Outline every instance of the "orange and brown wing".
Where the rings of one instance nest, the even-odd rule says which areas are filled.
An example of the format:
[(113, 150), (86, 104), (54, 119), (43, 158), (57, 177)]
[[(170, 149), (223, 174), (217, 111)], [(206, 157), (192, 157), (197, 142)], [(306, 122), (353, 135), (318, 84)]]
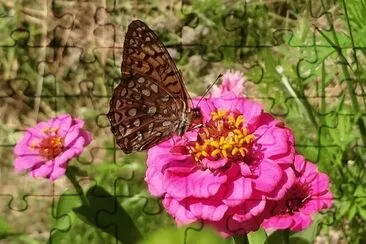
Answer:
[(172, 136), (181, 120), (183, 109), (183, 104), (187, 102), (187, 94), (180, 74), (166, 49), (153, 32), (142, 21), (133, 21), (129, 26), (124, 43), (122, 67), (122, 77), (120, 82), (114, 91), (110, 104), (110, 109), (108, 116), (111, 125), (111, 129), (116, 138), (116, 142), (124, 152), (139, 151), (147, 149)]

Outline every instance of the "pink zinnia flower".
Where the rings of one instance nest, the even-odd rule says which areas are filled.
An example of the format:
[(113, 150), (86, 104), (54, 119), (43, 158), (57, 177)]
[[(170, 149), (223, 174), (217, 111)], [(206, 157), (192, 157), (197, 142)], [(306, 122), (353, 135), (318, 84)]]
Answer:
[(318, 212), (323, 209), (330, 208), (332, 204), (332, 194), (329, 188), (329, 178), (326, 174), (318, 172), (317, 166), (309, 162), (305, 161), (301, 155), (296, 155), (293, 167), (296, 175), (296, 179), (294, 184), (286, 193), (283, 199), (280, 201), (270, 203), (268, 207), (272, 208), (272, 217), (264, 221), (263, 226), (267, 229), (271, 228), (276, 229), (289, 229), (293, 231), (300, 231), (308, 227), (312, 223), (311, 215)]
[(184, 137), (175, 137), (152, 148), (148, 151), (146, 179), (150, 193), (155, 196), (163, 197), (163, 204), (169, 214), (173, 216), (179, 225), (186, 224), (201, 220), (213, 226), (226, 236), (244, 233), (258, 229), (267, 215), (266, 206), (268, 199), (277, 200), (282, 199), (285, 193), (293, 184), (295, 177), (291, 167), (295, 155), (294, 140), (291, 130), (283, 126), (282, 122), (276, 121), (270, 114), (263, 112), (262, 105), (242, 98), (226, 97), (224, 98), (212, 98), (201, 102), (199, 107), (203, 116), (202, 127), (193, 131), (187, 132)]
[(40, 122), (35, 127), (27, 129), (23, 137), (19, 140), (14, 149), (14, 153), (16, 157), (14, 164), (15, 169), (17, 172), (28, 171), (31, 176), (47, 178), (54, 180), (65, 174), (65, 173), (69, 160), (81, 154), (85, 146), (87, 146), (91, 141), (91, 137), (90, 133), (83, 129), (84, 121), (80, 119), (74, 119), (69, 115), (60, 115), (46, 122)]
[(241, 72), (237, 71), (236, 72), (232, 71), (228, 71), (223, 74), (222, 79), (222, 83), (218, 86), (214, 86), (212, 89), (211, 96), (213, 97), (232, 96), (238, 97), (242, 97), (244, 92), (244, 86), (247, 81), (246, 78)]

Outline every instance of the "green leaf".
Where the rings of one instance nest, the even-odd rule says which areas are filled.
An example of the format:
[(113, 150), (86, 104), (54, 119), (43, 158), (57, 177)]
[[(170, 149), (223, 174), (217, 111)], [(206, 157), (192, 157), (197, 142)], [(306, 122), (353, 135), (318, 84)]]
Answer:
[(279, 243), (278, 244), (284, 243), (282, 231), (278, 230), (276, 231), (275, 231), (270, 235), (268, 237), (265, 242), (265, 244), (270, 244), (277, 243), (275, 244)]
[(267, 235), (264, 229), (260, 228), (260, 229), (254, 232), (251, 232), (247, 234), (247, 239), (248, 237), (249, 244), (261, 244), (265, 243), (266, 239), (267, 239)]
[(81, 202), (79, 196), (68, 192), (66, 192), (61, 195), (57, 205), (55, 216), (56, 220), (52, 228), (51, 233), (49, 239), (49, 243), (55, 244), (60, 242), (69, 231), (70, 230), (75, 219), (75, 214), (72, 210), (76, 207), (81, 205)]
[(0, 217), (0, 231), (1, 235), (3, 233), (7, 233), (11, 231), (11, 229), (9, 225), (7, 220), (3, 217)]
[(351, 204), (350, 202), (345, 200), (345, 201), (340, 204), (339, 211), (339, 216), (342, 217), (346, 215), (350, 208)]
[(87, 197), (90, 205), (83, 205), (80, 207), (74, 209), (74, 211), (80, 219), (86, 223), (99, 229), (113, 236), (118, 240), (125, 244), (134, 243), (141, 239), (141, 235), (130, 216), (128, 214), (122, 207), (115, 196), (114, 196), (109, 193), (103, 188), (99, 186), (94, 186), (89, 189), (87, 193)]
[(76, 176), (88, 176), (88, 173), (84, 170), (83, 170), (78, 167), (74, 165), (69, 165), (71, 166), (68, 166), (67, 170), (71, 171), (72, 174)]
[(293, 233), (290, 237), (290, 243), (292, 243), (309, 244), (314, 243), (316, 236), (317, 236), (318, 228), (320, 221), (321, 216), (319, 215), (317, 215), (314, 220), (312, 224), (306, 229), (302, 231)]
[(348, 219), (351, 220), (353, 219), (357, 212), (357, 206), (356, 204), (352, 204), (348, 212)]
[(158, 244), (185, 243), (206, 244), (208, 243), (213, 244), (227, 244), (231, 243), (231, 239), (224, 239), (215, 231), (206, 226), (204, 228), (193, 225), (188, 225), (190, 226), (186, 226), (179, 228), (172, 227), (166, 228), (162, 228), (148, 236), (143, 240), (138, 243), (143, 244)]
[(366, 209), (361, 207), (359, 207), (358, 210), (359, 214), (362, 219), (366, 221)]

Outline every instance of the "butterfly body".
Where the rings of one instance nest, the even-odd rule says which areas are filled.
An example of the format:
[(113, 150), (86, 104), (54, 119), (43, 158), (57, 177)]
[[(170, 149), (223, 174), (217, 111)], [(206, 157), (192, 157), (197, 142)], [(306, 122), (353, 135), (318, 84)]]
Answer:
[(110, 109), (107, 115), (111, 125), (111, 131), (115, 135), (116, 141), (122, 150), (126, 153), (145, 150), (175, 135), (181, 136), (192, 127), (192, 123), (200, 117), (200, 113), (198, 108), (191, 109), (189, 105), (189, 96), (180, 73), (166, 49), (152, 30), (146, 24), (139, 20), (135, 20), (129, 25), (125, 39), (123, 49), (123, 59), (121, 67), (122, 72), (121, 81), (114, 90), (112, 98), (110, 102)]

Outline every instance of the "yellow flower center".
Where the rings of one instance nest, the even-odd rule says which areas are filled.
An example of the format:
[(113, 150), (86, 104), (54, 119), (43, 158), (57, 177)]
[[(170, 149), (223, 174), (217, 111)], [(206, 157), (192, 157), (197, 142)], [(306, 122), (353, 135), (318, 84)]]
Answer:
[(35, 150), (37, 150), (40, 155), (48, 160), (53, 159), (63, 152), (64, 148), (64, 142), (63, 138), (57, 135), (58, 129), (56, 128), (47, 128), (42, 131), (49, 137), (47, 137), (40, 140), (40, 141), (36, 140), (31, 143), (30, 147)]
[(205, 157), (213, 161), (223, 158), (231, 159), (238, 158), (243, 158), (248, 154), (248, 149), (251, 145), (255, 137), (253, 134), (248, 133), (247, 129), (244, 125), (245, 120), (243, 116), (237, 113), (232, 113), (227, 110), (219, 110), (211, 113), (211, 120), (205, 124), (205, 126), (201, 128), (197, 142), (190, 147), (190, 151), (197, 162), (201, 162)]

